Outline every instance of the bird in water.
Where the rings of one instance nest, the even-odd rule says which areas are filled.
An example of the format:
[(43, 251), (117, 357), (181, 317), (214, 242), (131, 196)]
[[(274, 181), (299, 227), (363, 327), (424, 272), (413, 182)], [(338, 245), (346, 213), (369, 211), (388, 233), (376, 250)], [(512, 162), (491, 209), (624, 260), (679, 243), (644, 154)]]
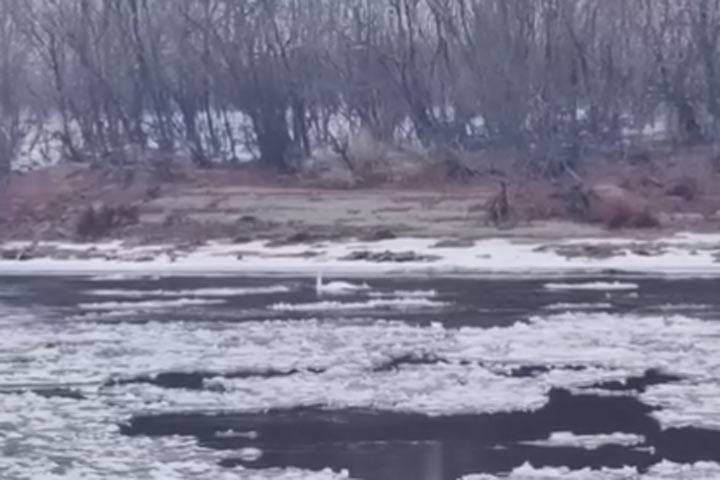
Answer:
[(323, 282), (322, 272), (318, 272), (316, 278), (316, 292), (320, 295), (339, 295), (351, 293), (353, 292), (369, 290), (370, 288), (367, 283), (357, 284), (341, 281), (333, 281), (326, 283)]

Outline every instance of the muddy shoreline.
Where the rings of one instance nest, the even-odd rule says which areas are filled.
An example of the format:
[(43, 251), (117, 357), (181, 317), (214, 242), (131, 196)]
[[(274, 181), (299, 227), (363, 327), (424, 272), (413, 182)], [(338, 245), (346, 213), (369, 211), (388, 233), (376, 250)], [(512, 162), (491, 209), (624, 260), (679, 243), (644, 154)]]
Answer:
[[(696, 203), (678, 203), (662, 192), (656, 192), (655, 212), (662, 221), (659, 228), (609, 230), (605, 224), (572, 222), (562, 215), (550, 215), (558, 200), (556, 194), (568, 186), (549, 186), (518, 179), (509, 187), (513, 211), (509, 220), (499, 225), (488, 219), (488, 205), (497, 194), (497, 181), (489, 178), (470, 185), (440, 183), (432, 188), (399, 188), (327, 189), (305, 185), (298, 179), (286, 184), (232, 170), (188, 171), (177, 182), (121, 185), (104, 180), (93, 170), (65, 165), (33, 172), (12, 182), (0, 212), (0, 271), (107, 269), (162, 271), (233, 271), (271, 273), (284, 271), (305, 274), (321, 269), (344, 273), (431, 272), (447, 274), (471, 272), (572, 271), (716, 271), (720, 249), (720, 215), (715, 215), (716, 199), (708, 189)], [(628, 178), (643, 171), (622, 173)], [(696, 232), (683, 239), (680, 232)]]
[[(626, 196), (621, 203), (624, 208), (637, 209), (640, 203), (650, 208), (659, 225), (652, 228), (619, 228), (610, 230), (603, 220), (574, 221), (568, 210), (572, 184), (542, 181), (511, 169), (502, 176), (482, 178), (471, 184), (448, 183), (444, 179), (425, 187), (403, 187), (391, 185), (351, 189), (332, 189), (306, 183), (301, 178), (281, 179), (237, 169), (193, 170), (176, 172), (177, 180), (161, 182), (149, 179), (125, 185), (110, 180), (97, 171), (83, 166), (61, 165), (15, 177), (0, 199), (0, 241), (40, 241), (91, 242), (121, 240), (137, 245), (190, 244), (218, 240), (240, 243), (261, 240), (281, 245), (357, 239), (369, 241), (397, 238), (430, 238), (456, 244), (482, 239), (507, 238), (546, 241), (574, 238), (603, 238), (616, 237), (644, 239), (662, 238), (681, 231), (720, 232), (720, 198), (708, 185), (690, 202), (661, 190), (648, 190), (641, 181), (647, 173), (641, 168), (613, 169), (613, 176), (585, 172), (588, 185), (603, 185), (613, 193)], [(499, 178), (507, 178), (510, 216), (499, 223), (489, 218), (489, 206), (499, 193)], [(87, 225), (88, 210), (94, 210), (95, 220), (96, 225)], [(668, 186), (677, 176), (668, 165)], [(614, 197), (607, 206), (616, 207)]]

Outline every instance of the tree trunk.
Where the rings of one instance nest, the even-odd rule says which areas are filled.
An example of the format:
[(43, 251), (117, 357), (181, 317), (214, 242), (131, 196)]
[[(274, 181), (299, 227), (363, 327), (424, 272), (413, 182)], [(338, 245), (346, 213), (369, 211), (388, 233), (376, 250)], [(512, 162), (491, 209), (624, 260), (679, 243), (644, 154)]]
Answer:
[(284, 110), (275, 108), (264, 108), (252, 117), (261, 163), (265, 166), (274, 170), (281, 171), (289, 171), (288, 155), (291, 145), (291, 141), (288, 131), (285, 117)]

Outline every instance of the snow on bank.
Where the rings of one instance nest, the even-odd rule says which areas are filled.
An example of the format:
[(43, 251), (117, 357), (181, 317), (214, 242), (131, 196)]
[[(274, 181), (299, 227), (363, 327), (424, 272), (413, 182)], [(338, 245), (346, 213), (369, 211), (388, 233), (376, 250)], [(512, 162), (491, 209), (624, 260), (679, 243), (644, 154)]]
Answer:
[[(25, 261), (17, 260), (0, 260), (0, 272), (8, 274), (54, 273), (63, 274), (86, 274), (110, 270), (126, 273), (176, 274), (189, 273), (301, 274), (314, 276), (320, 271), (328, 275), (435, 274), (498, 274), (601, 273), (609, 270), (618, 271), (695, 275), (720, 275), (720, 264), (715, 261), (720, 249), (720, 235), (695, 235), (685, 234), (649, 242), (649, 246), (661, 244), (663, 249), (652, 255), (637, 247), (637, 242), (626, 239), (589, 239), (552, 242), (551, 248), (536, 241), (516, 241), (504, 239), (479, 240), (470, 248), (434, 248), (436, 239), (405, 238), (373, 242), (341, 242), (312, 245), (313, 255), (308, 255), (309, 245), (272, 247), (258, 241), (245, 244), (210, 243), (189, 253), (174, 251), (170, 246), (138, 247), (125, 247), (119, 242), (90, 245), (47, 243), (40, 246), (60, 248), (76, 255), (76, 259), (39, 258)], [(342, 260), (357, 251), (380, 252), (413, 252), (422, 258), (436, 257), (435, 261), (421, 261), (378, 263), (365, 260)], [(561, 255), (555, 247), (576, 248), (585, 245), (611, 245), (619, 254), (605, 258)], [(9, 249), (29, 247), (30, 242), (6, 244)], [(81, 254), (91, 249), (95, 258), (80, 259)]]
[(521, 443), (525, 445), (545, 447), (573, 447), (594, 450), (609, 445), (614, 445), (630, 447), (634, 447), (645, 443), (645, 437), (640, 435), (623, 433), (618, 432), (610, 434), (584, 435), (577, 435), (570, 432), (554, 432), (546, 440), (526, 441)]

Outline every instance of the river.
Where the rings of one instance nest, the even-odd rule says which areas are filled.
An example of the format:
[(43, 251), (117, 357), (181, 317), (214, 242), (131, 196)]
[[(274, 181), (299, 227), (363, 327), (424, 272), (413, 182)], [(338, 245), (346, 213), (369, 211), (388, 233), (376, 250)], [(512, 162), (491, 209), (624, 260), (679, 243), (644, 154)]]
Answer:
[(314, 279), (275, 277), (153, 277), (108, 275), (91, 277), (0, 277), (0, 479), (294, 479), (435, 480), (517, 478), (718, 478), (720, 469), (720, 411), (720, 322), (720, 279), (661, 278), (648, 276), (588, 278), (383, 278), (351, 279), (369, 286), (347, 295), (318, 295)]

